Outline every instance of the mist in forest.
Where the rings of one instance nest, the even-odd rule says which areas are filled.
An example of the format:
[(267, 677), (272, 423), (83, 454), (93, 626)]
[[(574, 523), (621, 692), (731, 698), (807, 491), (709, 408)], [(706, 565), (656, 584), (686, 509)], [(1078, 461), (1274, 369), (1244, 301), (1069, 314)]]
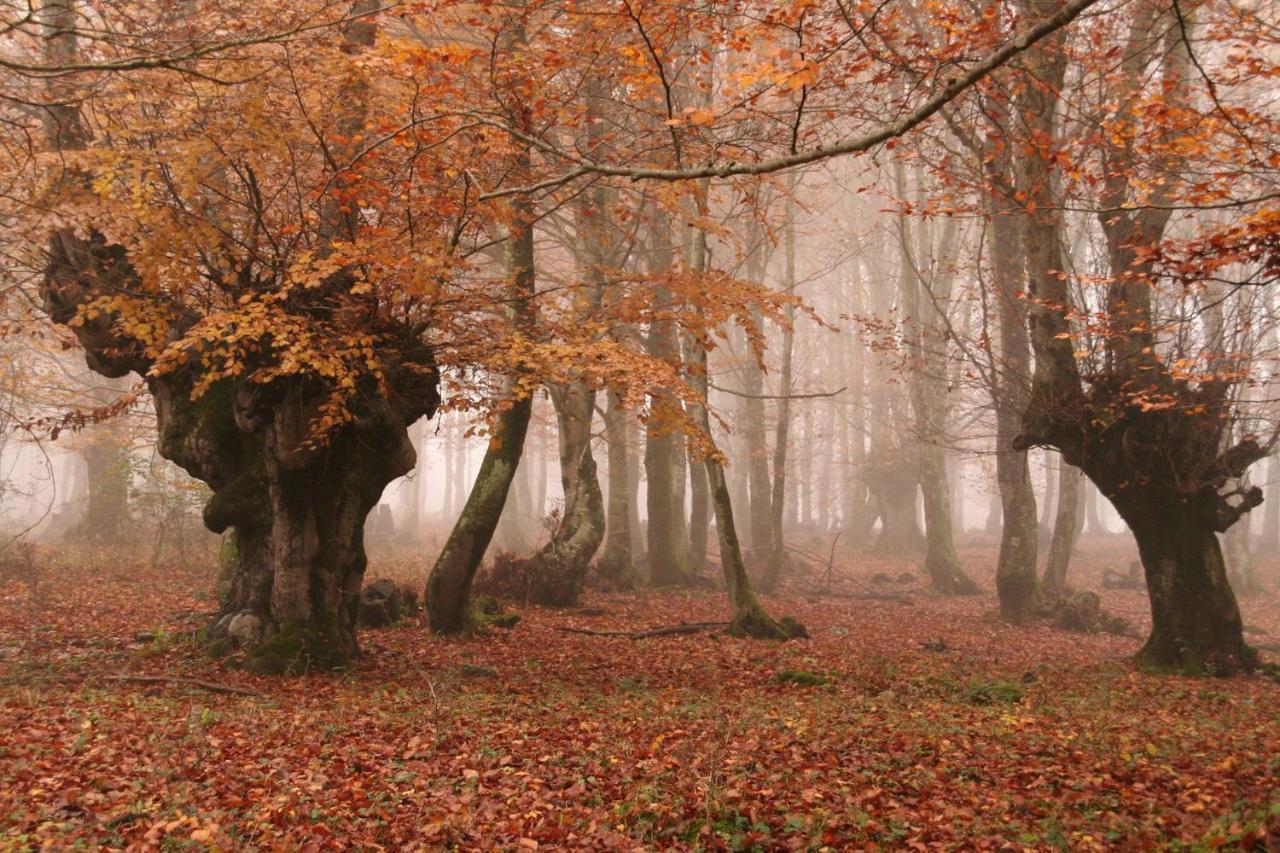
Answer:
[(0, 765), (0, 847), (19, 849), (1157, 849), (1280, 849), (1276, 680), (1280, 674), (1280, 37), (1275, 0), (919, 0), (777, 2), (346, 0), (0, 0)]

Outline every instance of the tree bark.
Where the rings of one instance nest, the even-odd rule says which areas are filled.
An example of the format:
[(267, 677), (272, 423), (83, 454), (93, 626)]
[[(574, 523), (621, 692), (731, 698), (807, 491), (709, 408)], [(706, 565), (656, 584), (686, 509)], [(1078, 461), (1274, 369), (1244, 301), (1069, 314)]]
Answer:
[[(962, 570), (954, 544), (945, 448), (946, 376), (945, 353), (946, 339), (938, 316), (939, 306), (950, 303), (952, 274), (948, 269), (934, 275), (938, 265), (951, 266), (956, 252), (957, 235), (955, 221), (950, 219), (935, 255), (930, 228), (920, 226), (918, 236), (922, 249), (913, 255), (909, 224), (904, 214), (898, 217), (901, 292), (907, 330), (904, 337), (916, 365), (909, 382), (914, 412), (919, 461), (919, 483), (923, 499), (926, 528), (926, 553), (923, 567), (935, 591), (945, 595), (976, 594), (978, 587)], [(897, 164), (895, 171), (898, 196), (905, 198), (907, 190), (903, 165)]]
[[(470, 494), (431, 572), (425, 592), (425, 607), (432, 631), (443, 634), (458, 634), (473, 628), (469, 602), (470, 587), (499, 522), (521, 460), (533, 408), (533, 394), (511, 380), (504, 406), (494, 420), (493, 431)], [(535, 321), (534, 297), (537, 293), (532, 202), (522, 197), (513, 204), (516, 214), (508, 244), (512, 320), (516, 327), (529, 333)], [(522, 22), (513, 27), (509, 37), (519, 43), (525, 38)], [(518, 165), (528, 170), (530, 158), (528, 150), (521, 150), (517, 157)]]
[(491, 438), (470, 493), (430, 574), (425, 594), (425, 604), (431, 630), (441, 634), (462, 634), (473, 627), (469, 607), (470, 588), (499, 521), (520, 461), (533, 403), (532, 397), (526, 396), (513, 401), (496, 419)]
[[(1037, 564), (1039, 542), (1037, 510), (1027, 451), (1014, 446), (1031, 393), (1031, 345), (1029, 340), (1027, 305), (1020, 293), (1024, 288), (1028, 247), (1034, 238), (1024, 223), (1001, 205), (1010, 204), (1017, 191), (1009, 146), (1002, 146), (987, 164), (987, 174), (993, 185), (1001, 188), (1005, 199), (990, 198), (992, 272), (999, 318), (1000, 362), (994, 391), (996, 414), (996, 465), (1002, 512), (1001, 540), (995, 580), (1002, 617), (1018, 624), (1034, 617), (1040, 601)], [(1038, 236), (1055, 242), (1059, 238), (1055, 229)]]
[(1082, 495), (1083, 480), (1079, 469), (1060, 460), (1058, 468), (1057, 506), (1043, 583), (1045, 590), (1058, 591), (1065, 589), (1070, 559), (1083, 526), (1084, 517)]
[[(1257, 655), (1244, 643), (1242, 625), (1216, 534), (1227, 530), (1263, 500), (1261, 490), (1240, 484), (1249, 467), (1266, 453), (1251, 437), (1226, 448), (1231, 402), (1229, 381), (1192, 383), (1172, 375), (1155, 352), (1155, 324), (1150, 322), (1157, 271), (1141, 249), (1159, 243), (1173, 210), (1162, 190), (1136, 192), (1129, 182), (1136, 169), (1133, 149), (1120, 140), (1111, 148), (1099, 222), (1107, 241), (1111, 278), (1107, 286), (1103, 362), (1085, 387), (1075, 358), (1071, 324), (1064, 308), (1074, 304), (1051, 233), (1059, 216), (1047, 157), (1029, 157), (1028, 205), (1035, 204), (1033, 245), (1039, 250), (1030, 264), (1031, 326), (1037, 361), (1031, 400), (1015, 445), (1057, 447), (1066, 462), (1079, 466), (1115, 506), (1135, 536), (1144, 567), (1154, 627), (1138, 658), (1146, 664), (1188, 672), (1228, 672), (1257, 665)], [(1154, 52), (1168, 97), (1186, 98), (1190, 59), (1177, 25), (1141, 10), (1130, 21), (1130, 41), (1107, 98), (1122, 124), (1138, 120), (1133, 111), (1150, 76), (1147, 66)], [(1026, 86), (1022, 116), (1035, 138), (1054, 139), (1049, 92), (1056, 98), (1056, 87)], [(1052, 40), (1027, 56), (1028, 73), (1044, 82)], [(1150, 408), (1140, 394), (1175, 402), (1174, 406)], [(1167, 35), (1153, 40), (1151, 33), (1158, 29)]]
[(125, 537), (125, 529), (129, 515), (129, 491), (130, 477), (128, 448), (122, 445), (123, 437), (116, 424), (97, 424), (85, 434), (85, 441), (80, 453), (85, 465), (87, 493), (87, 505), (84, 516), (69, 533), (69, 538), (75, 541), (103, 545), (118, 545)]
[(605, 417), (605, 438), (607, 446), (608, 476), (608, 497), (605, 548), (599, 564), (601, 574), (610, 579), (620, 590), (634, 589), (637, 579), (632, 553), (631, 502), (633, 498), (629, 476), (629, 427), (626, 414), (616, 393), (609, 392)]
[[(731, 498), (723, 467), (712, 444), (711, 451), (704, 459), (711, 503), (714, 510), (723, 575), (734, 614), (728, 630), (731, 634), (761, 639), (785, 639), (809, 636), (803, 626), (792, 618), (774, 619), (765, 612), (752, 588), (735, 526)], [(713, 442), (709, 412), (706, 403), (708, 399), (707, 354), (705, 346), (699, 341), (693, 341), (690, 350), (690, 372), (693, 385), (703, 404), (694, 406), (693, 416), (708, 442)], [(705, 272), (709, 261), (705, 233), (700, 229), (695, 232), (689, 267), (696, 273)], [(700, 213), (705, 216), (706, 188), (704, 184), (699, 200)]]
[[(656, 586), (686, 585), (692, 581), (684, 556), (687, 546), (682, 540), (684, 504), (677, 505), (676, 469), (679, 464), (682, 478), (684, 456), (681, 438), (674, 425), (679, 403), (670, 389), (654, 390), (651, 397), (656, 419), (648, 426), (644, 462), (646, 478), (647, 548), (651, 583)], [(655, 319), (650, 325), (646, 346), (649, 356), (675, 363), (679, 355), (677, 330), (670, 319)], [(650, 267), (651, 274), (662, 276), (669, 274), (673, 261), (670, 240), (670, 226), (666, 215), (656, 215), (651, 234), (654, 245)], [(655, 284), (655, 307), (660, 310), (670, 307), (673, 297), (662, 284)]]
[(531, 560), (530, 571), (531, 582), (530, 597), (535, 603), (560, 607), (570, 606), (577, 602), (590, 563), (604, 538), (605, 524), (604, 504), (590, 443), (595, 394), (581, 381), (552, 391), (559, 429), (559, 453), (564, 500), (563, 515), (548, 542)]
[(1002, 506), (1001, 495), (997, 484), (997, 490), (988, 496), (987, 509), (987, 515), (983, 530), (987, 535), (998, 535), (1002, 527)]
[[(116, 311), (98, 312), (89, 320), (82, 311), (102, 295), (128, 294), (144, 300), (149, 295), (123, 246), (110, 244), (93, 229), (86, 236), (65, 228), (51, 235), (41, 295), (52, 321), (70, 326), (84, 348), (89, 368), (115, 379), (134, 372), (145, 377), (155, 405), (159, 453), (210, 486), (213, 493), (204, 510), (205, 525), (217, 533), (233, 528), (237, 554), (231, 563), (223, 609), (209, 636), (212, 647), (226, 649), (234, 642), (246, 647), (249, 667), (273, 673), (345, 665), (357, 649), (355, 629), (361, 577), (365, 568), (362, 525), (388, 483), (410, 470), (415, 458), (407, 427), (421, 416), (433, 414), (439, 401), (434, 359), (419, 330), (371, 309), (369, 333), (384, 341), (383, 379), (394, 394), (360, 393), (350, 404), (352, 419), (328, 432), (323, 443), (312, 441), (311, 426), (329, 396), (309, 380), (286, 376), (262, 383), (222, 377), (193, 400), (192, 392), (208, 366), (189, 352), (170, 350), (160, 367)], [(342, 269), (318, 284), (299, 305), (284, 305), (279, 309), (332, 318), (334, 307), (369, 309), (351, 294), (352, 274)], [(43, 9), (51, 54), (74, 58), (76, 15), (72, 2), (50, 4)], [(88, 139), (75, 106), (56, 106), (50, 112), (49, 143), (58, 152), (84, 146)], [(200, 318), (194, 310), (166, 297), (150, 306), (165, 313), (173, 340), (180, 340)], [(318, 235), (322, 243), (351, 223), (325, 206)], [(353, 51), (372, 42), (372, 31), (354, 25), (343, 33)], [(88, 176), (72, 172), (69, 182), (83, 182)], [(259, 365), (247, 364), (244, 375), (252, 375)]]
[(1149, 665), (1192, 673), (1229, 673), (1256, 662), (1256, 653), (1244, 643), (1242, 621), (1227, 576), (1222, 553), (1215, 531), (1205, 526), (1191, 502), (1141, 500), (1135, 495), (1123, 501), (1122, 513), (1134, 534), (1142, 560), (1151, 604), (1153, 628), (1139, 655), (1139, 660)]
[(1085, 524), (1084, 533), (1091, 536), (1106, 535), (1110, 533), (1101, 517), (1098, 490), (1086, 477), (1082, 482), (1083, 500), (1085, 507)]
[(691, 502), (689, 528), (689, 564), (692, 571), (699, 573), (706, 567), (710, 516), (710, 505), (709, 486), (704, 466), (698, 464), (696, 458), (690, 453), (689, 458), (689, 475)]
[[(784, 531), (784, 519), (791, 412), (790, 397), (793, 383), (794, 307), (790, 302), (785, 307), (785, 317), (779, 377), (779, 402), (776, 418), (773, 454), (773, 479), (770, 500), (770, 551), (760, 587), (767, 592), (775, 590), (787, 561)], [(796, 182), (793, 176), (788, 183), (788, 194), (785, 204), (784, 237), (784, 291), (787, 296), (793, 296), (796, 283), (795, 264), (795, 194)]]

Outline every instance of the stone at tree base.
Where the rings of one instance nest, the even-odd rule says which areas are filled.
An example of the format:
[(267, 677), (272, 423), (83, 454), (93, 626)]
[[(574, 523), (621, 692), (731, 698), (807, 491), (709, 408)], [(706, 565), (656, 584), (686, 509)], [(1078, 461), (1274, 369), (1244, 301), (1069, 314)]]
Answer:
[(374, 628), (385, 627), (399, 621), (410, 605), (416, 610), (416, 602), (407, 606), (404, 593), (398, 585), (390, 579), (382, 578), (369, 583), (362, 589), (361, 598), (360, 623), (363, 627)]
[(1122, 636), (1133, 636), (1133, 629), (1124, 618), (1109, 614), (1102, 610), (1100, 597), (1095, 592), (1083, 590), (1065, 591), (1059, 598), (1046, 602), (1044, 613), (1052, 619), (1055, 627), (1070, 631), (1084, 633), (1107, 633)]
[(252, 648), (262, 641), (265, 631), (265, 626), (260, 615), (250, 610), (243, 610), (224, 617), (218, 622), (216, 628), (222, 632), (239, 647)]
[(1059, 604), (1055, 621), (1057, 626), (1066, 630), (1080, 632), (1093, 632), (1101, 614), (1101, 604), (1099, 596), (1095, 593), (1087, 591), (1077, 591), (1063, 598)]

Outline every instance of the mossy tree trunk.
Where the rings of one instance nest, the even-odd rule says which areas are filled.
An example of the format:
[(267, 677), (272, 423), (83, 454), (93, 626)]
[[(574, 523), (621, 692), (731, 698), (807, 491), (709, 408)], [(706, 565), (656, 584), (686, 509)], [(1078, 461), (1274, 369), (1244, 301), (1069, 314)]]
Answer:
[(1257, 655), (1244, 643), (1242, 622), (1215, 529), (1206, 522), (1205, 507), (1201, 500), (1168, 500), (1169, 491), (1136, 489), (1120, 494), (1115, 504), (1133, 531), (1142, 561), (1151, 604), (1152, 630), (1139, 655), (1139, 660), (1154, 667), (1194, 673), (1226, 674), (1256, 665)]
[[(415, 458), (407, 427), (422, 416), (432, 416), (439, 401), (435, 363), (423, 329), (378, 310), (369, 296), (346, 302), (354, 283), (349, 271), (340, 270), (279, 309), (331, 321), (339, 309), (358, 309), (370, 318), (364, 331), (382, 341), (382, 382), (392, 393), (360, 387), (349, 404), (351, 419), (312, 442), (311, 428), (330, 394), (318, 381), (288, 376), (257, 384), (247, 379), (221, 378), (193, 401), (192, 391), (209, 368), (193, 351), (170, 350), (160, 370), (143, 342), (130, 334), (130, 324), (114, 310), (85, 315), (84, 309), (106, 295), (129, 294), (165, 314), (172, 340), (181, 339), (201, 318), (168, 296), (157, 300), (143, 284), (125, 249), (92, 230), (86, 236), (64, 228), (51, 235), (41, 295), (52, 321), (71, 327), (92, 370), (115, 379), (133, 372), (145, 377), (155, 405), (159, 453), (208, 485), (214, 493), (204, 509), (204, 521), (213, 532), (235, 531), (235, 557), (226, 580), (226, 600), (209, 640), (220, 648), (234, 641), (246, 649), (249, 665), (272, 672), (345, 664), (356, 651), (355, 620), (361, 577), (364, 571), (363, 528), (365, 516), (390, 481), (410, 470)], [(74, 100), (60, 98), (49, 114), (47, 141), (59, 153), (85, 146), (88, 137)], [(51, 57), (63, 62), (75, 58), (76, 12), (71, 2), (49, 4), (43, 10)], [(354, 221), (324, 201), (318, 236), (322, 244), (339, 234), (354, 240)], [(343, 31), (351, 51), (359, 51), (373, 42), (373, 25), (363, 18)], [(269, 351), (247, 356), (243, 377), (276, 365)], [(61, 176), (69, 189), (88, 180), (88, 176), (73, 172)], [(268, 279), (258, 283), (267, 290), (276, 283)], [(356, 76), (353, 94), (363, 85)]]
[(457, 634), (470, 630), (469, 597), (472, 583), (496, 529), (520, 460), (532, 409), (532, 397), (515, 400), (496, 420), (489, 446), (481, 463), (471, 491), (430, 574), (425, 594), (425, 607), (432, 631), (443, 634)]
[[(432, 569), (425, 592), (425, 607), (432, 631), (443, 634), (459, 634), (471, 629), (469, 598), (471, 586), (500, 520), (519, 466), (532, 413), (533, 400), (528, 391), (520, 391), (514, 384), (505, 407), (494, 420), (489, 444), (463, 509)], [(536, 292), (533, 227), (527, 218), (514, 228), (509, 247), (509, 265), (511, 269), (513, 298), (517, 313), (516, 323), (532, 324), (532, 297)]]
[[(1131, 186), (1136, 150), (1125, 144), (1107, 150), (1113, 164), (1101, 189), (1102, 207), (1098, 217), (1108, 248), (1110, 272), (1100, 334), (1102, 362), (1085, 379), (1077, 362), (1069, 312), (1074, 298), (1059, 259), (1050, 255), (1061, 207), (1052, 190), (1052, 159), (1030, 153), (1045, 146), (1027, 147), (1028, 215), (1029, 308), (1031, 335), (1036, 357), (1031, 397), (1015, 447), (1045, 446), (1058, 449), (1066, 463), (1078, 466), (1110, 500), (1132, 530), (1143, 562), (1154, 627), (1138, 658), (1149, 665), (1192, 673), (1225, 673), (1254, 666), (1258, 656), (1244, 643), (1242, 623), (1217, 538), (1263, 501), (1261, 489), (1242, 482), (1249, 468), (1269, 451), (1248, 435), (1231, 444), (1234, 381), (1222, 376), (1199, 382), (1174, 375), (1159, 354), (1154, 295), (1160, 272), (1143, 249), (1160, 244), (1174, 210), (1164, 189)], [(1106, 95), (1120, 122), (1133, 121), (1151, 74), (1160, 74), (1170, 98), (1189, 98), (1189, 82), (1194, 76), (1188, 46), (1169, 16), (1139, 12), (1130, 25), (1130, 41)], [(1025, 55), (1027, 72), (1045, 85), (1023, 87), (1020, 118), (1037, 138), (1054, 141), (1054, 87), (1055, 36)], [(1157, 160), (1154, 165), (1176, 175), (1175, 162)], [(1035, 8), (1048, 9), (1051, 0), (1027, 0)], [(1146, 399), (1168, 400), (1170, 405), (1152, 408)]]

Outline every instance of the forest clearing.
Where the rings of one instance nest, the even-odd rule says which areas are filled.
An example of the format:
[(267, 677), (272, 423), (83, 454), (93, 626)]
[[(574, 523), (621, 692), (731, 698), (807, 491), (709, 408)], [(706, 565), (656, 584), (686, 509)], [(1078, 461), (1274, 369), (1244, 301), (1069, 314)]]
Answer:
[[(465, 640), (434, 640), (417, 618), (367, 634), (360, 662), (347, 674), (281, 680), (217, 668), (182, 635), (211, 614), (208, 574), (171, 568), (138, 574), (120, 565), (76, 562), (34, 612), (23, 588), (9, 583), (0, 600), (0, 679), (9, 685), (0, 712), (6, 738), (0, 762), (0, 809), (15, 845), (162, 845), (175, 850), (193, 839), (220, 847), (441, 849), (828, 849), (960, 846), (973, 849), (1131, 849), (1159, 847), (1266, 849), (1280, 838), (1278, 684), (1264, 680), (1175, 678), (1138, 671), (1130, 663), (1138, 638), (1004, 625), (988, 599), (934, 597), (914, 582), (893, 587), (911, 597), (903, 602), (810, 596), (825, 567), (788, 583), (776, 602), (807, 624), (813, 637), (776, 646), (705, 633), (636, 640), (569, 633), (561, 629), (630, 630), (722, 618), (713, 592), (589, 593), (577, 610), (520, 609), (520, 623)], [(1280, 660), (1280, 595), (1246, 598), (1244, 616), (1271, 661)], [(834, 591), (880, 591), (871, 576), (913, 570), (905, 560), (854, 561), (841, 554)], [(1132, 557), (1121, 536), (1081, 543), (1080, 583), (1097, 589), (1103, 569)], [(1141, 591), (1111, 590), (1103, 602), (1143, 632), (1147, 609)], [(119, 674), (187, 677), (254, 692), (226, 695), (178, 684), (106, 681)], [(967, 563), (991, 564), (992, 540), (962, 545)], [(136, 642), (141, 625), (157, 639)]]

